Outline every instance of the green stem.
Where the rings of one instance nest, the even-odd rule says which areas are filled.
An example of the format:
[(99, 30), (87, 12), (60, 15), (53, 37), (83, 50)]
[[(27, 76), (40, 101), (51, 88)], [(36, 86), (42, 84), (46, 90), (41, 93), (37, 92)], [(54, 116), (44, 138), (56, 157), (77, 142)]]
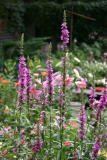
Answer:
[[(62, 118), (62, 109), (61, 100), (60, 103), (60, 148), (62, 152), (62, 124), (63, 124), (62, 120), (61, 116)], [(60, 160), (62, 159), (62, 154), (60, 154)]]
[(52, 157), (51, 153), (52, 145), (52, 125), (51, 127), (52, 119), (52, 106), (50, 106), (50, 160)]

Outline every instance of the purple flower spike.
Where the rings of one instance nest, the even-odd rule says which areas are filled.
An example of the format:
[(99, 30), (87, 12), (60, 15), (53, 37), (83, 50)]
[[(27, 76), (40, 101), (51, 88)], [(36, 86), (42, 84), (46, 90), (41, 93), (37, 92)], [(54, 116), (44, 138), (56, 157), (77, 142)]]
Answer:
[(94, 103), (96, 100), (97, 95), (94, 93), (95, 91), (91, 86), (90, 90), (91, 88), (91, 95), (89, 96), (90, 106), (93, 110), (95, 107), (95, 103)]
[(86, 139), (85, 132), (86, 134), (86, 128), (85, 124), (87, 120), (86, 121), (85, 111), (85, 107), (83, 106), (81, 106), (81, 112), (79, 114), (79, 125), (80, 123), (79, 130), (79, 134), (78, 138), (82, 140)]
[(107, 89), (106, 87), (103, 91), (103, 95), (100, 97), (99, 104), (97, 106), (96, 117), (98, 122), (100, 122), (100, 111), (103, 115), (103, 111), (107, 108)]
[(47, 99), (45, 91), (45, 90), (42, 86), (41, 91), (41, 96), (40, 103), (43, 107), (44, 106), (47, 104)]
[(27, 103), (29, 104), (31, 100), (30, 92), (31, 90), (32, 80), (31, 76), (31, 72), (28, 68), (27, 71), (27, 75), (26, 79), (28, 79), (26, 81), (27, 85), (26, 83), (27, 87), (26, 85), (27, 89)]
[(61, 39), (63, 42), (62, 46), (62, 50), (65, 51), (67, 49), (67, 45), (69, 42), (69, 32), (67, 28), (67, 23), (65, 22), (63, 22), (61, 26), (62, 31), (60, 32), (62, 32)]
[[(27, 73), (27, 90), (29, 90), (30, 91), (32, 83), (31, 72), (28, 68)], [(30, 95), (29, 94), (29, 96), (30, 96)]]
[(98, 153), (101, 147), (102, 143), (101, 138), (102, 140), (102, 135), (99, 135), (97, 139), (96, 137), (96, 141), (93, 147), (92, 153), (93, 159), (91, 160), (97, 160), (97, 157), (100, 155)]
[(99, 101), (98, 108), (100, 108), (101, 111), (105, 110), (107, 107), (107, 89), (106, 87), (103, 91), (103, 95), (101, 96)]
[(19, 81), (19, 85), (18, 92), (19, 92), (18, 99), (18, 108), (20, 109), (22, 104), (23, 104), (26, 98), (26, 84), (27, 78), (26, 80), (27, 74), (27, 72), (25, 60), (24, 56), (22, 56), (21, 58), (20, 56), (19, 63), (19, 76), (18, 74)]
[(40, 150), (42, 147), (43, 143), (40, 139), (40, 137), (37, 137), (37, 140), (34, 144), (34, 146), (33, 151), (36, 152), (40, 152)]
[(53, 81), (53, 71), (51, 63), (52, 63), (52, 60), (49, 58), (47, 61), (47, 73), (48, 71), (47, 81), (48, 91), (47, 89), (48, 95), (48, 102), (51, 106), (52, 103), (53, 97), (54, 88)]

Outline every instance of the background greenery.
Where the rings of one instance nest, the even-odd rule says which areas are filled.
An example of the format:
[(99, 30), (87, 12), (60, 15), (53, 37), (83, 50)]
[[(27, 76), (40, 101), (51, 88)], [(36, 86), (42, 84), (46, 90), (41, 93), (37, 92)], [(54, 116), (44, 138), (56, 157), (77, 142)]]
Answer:
[[(18, 32), (19, 34), (24, 31), (25, 33), (26, 38), (31, 38), (31, 36), (43, 36), (41, 37), (47, 36), (51, 36), (53, 41), (54, 40), (59, 40), (60, 34), (60, 26), (62, 22), (63, 12), (64, 9), (71, 11), (72, 9), (72, 1), (70, 0), (60, 0), (62, 1), (54, 0), (23, 0), (25, 1), (17, 0), (7, 0), (0, 2), (0, 16), (1, 18), (5, 18), (8, 22), (9, 26), (9, 30), (12, 32)], [(105, 0), (100, 1), (98, 0), (91, 1), (83, 0), (75, 0), (77, 1), (73, 2), (74, 6), (74, 11), (80, 14), (91, 17), (96, 19), (96, 21), (89, 20), (78, 16), (74, 15), (74, 19), (73, 21), (74, 25), (73, 30), (73, 37), (76, 37), (79, 42), (85, 41), (89, 41), (88, 36), (89, 33), (96, 31), (101, 35), (106, 35), (107, 31), (106, 29), (107, 27), (106, 19), (107, 9), (107, 1)], [(70, 14), (67, 14), (69, 25), (69, 29), (70, 27)]]

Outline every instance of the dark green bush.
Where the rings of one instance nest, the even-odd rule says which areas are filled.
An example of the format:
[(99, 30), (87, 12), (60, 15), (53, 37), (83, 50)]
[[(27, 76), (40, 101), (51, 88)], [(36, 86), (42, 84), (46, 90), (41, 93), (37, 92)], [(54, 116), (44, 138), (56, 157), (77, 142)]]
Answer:
[[(24, 55), (27, 56), (27, 55), (32, 56), (37, 55), (39, 49), (40, 51), (41, 47), (47, 44), (47, 43), (46, 41), (50, 38), (48, 37), (42, 37), (44, 38), (40, 37), (42, 38), (37, 37), (39, 38), (34, 38), (29, 40), (24, 43)], [(19, 57), (19, 52), (20, 54), (19, 50), (20, 50), (19, 42), (17, 41), (10, 41), (3, 43), (1, 46), (0, 56), (1, 56), (5, 59), (11, 58), (13, 59), (17, 57)]]
[[(20, 3), (11, 3), (9, 4), (5, 3), (5, 18), (6, 16), (9, 24), (9, 26), (10, 30), (16, 32), (21, 33), (19, 32), (25, 31), (25, 36), (26, 38), (30, 38), (30, 36), (38, 36), (44, 37), (45, 36), (49, 36), (56, 40), (57, 42), (60, 38), (60, 26), (63, 20), (63, 11), (64, 9), (69, 10), (71, 11), (72, 7), (72, 5), (71, 1), (67, 1), (67, 3), (62, 3), (61, 5), (55, 2), (51, 1), (37, 1), (30, 3), (26, 4)], [(107, 1), (104, 0), (96, 2), (94, 1), (75, 1), (74, 4), (74, 12), (76, 12), (83, 15), (91, 17), (96, 19), (96, 21), (89, 20), (79, 16), (74, 15), (74, 17), (73, 24), (74, 22), (73, 31), (73, 37), (76, 37), (79, 42), (84, 42), (82, 41), (88, 42), (92, 42), (93, 44), (93, 41), (88, 39), (88, 36), (90, 32), (96, 31), (101, 35), (106, 35), (107, 33), (107, 29), (106, 31), (107, 25), (106, 21), (107, 9)], [(67, 13), (67, 19), (69, 30), (70, 28), (70, 22), (71, 22), (70, 18), (70, 14)], [(31, 34), (30, 32), (32, 32), (32, 35)]]

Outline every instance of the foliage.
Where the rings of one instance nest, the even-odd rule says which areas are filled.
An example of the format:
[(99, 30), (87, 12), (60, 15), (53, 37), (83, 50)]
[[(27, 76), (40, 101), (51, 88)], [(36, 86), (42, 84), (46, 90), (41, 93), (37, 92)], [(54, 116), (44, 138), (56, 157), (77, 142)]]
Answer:
[(16, 4), (18, 3), (14, 4), (10, 4), (10, 3), (6, 5), (6, 8), (8, 12), (7, 14), (7, 18), (8, 22), (7, 20), (9, 27), (9, 31), (11, 31), (13, 33), (17, 32), (19, 34), (24, 31), (24, 22), (23, 18), (24, 18), (25, 9), (23, 4)]
[[(29, 52), (29, 56), (31, 56), (31, 57), (35, 55), (41, 56), (41, 50), (40, 52), (41, 47), (45, 46), (47, 43), (46, 41), (50, 38), (48, 37), (40, 37), (36, 38), (33, 38), (25, 42), (24, 46), (25, 48), (24, 54), (27, 56)], [(8, 41), (1, 45), (1, 50), (0, 54), (4, 59), (4, 61), (7, 59), (11, 58), (16, 59), (14, 58), (19, 57), (19, 49), (20, 51), (19, 42), (17, 41)]]
[[(26, 27), (27, 26), (31, 23), (37, 24), (35, 26), (37, 33), (38, 34), (43, 36), (44, 35), (53, 35), (53, 38), (58, 38), (60, 29), (59, 27), (61, 23), (62, 19), (62, 16), (64, 8), (66, 8), (66, 10), (71, 10), (72, 8), (72, 4), (71, 2), (67, 3), (64, 3), (64, 4), (60, 6), (59, 4), (52, 2), (36, 2), (25, 6), (26, 7), (25, 22)], [(106, 17), (104, 16), (106, 13), (106, 2), (99, 3), (89, 2), (91, 3), (86, 3), (78, 2), (78, 1), (74, 3), (74, 11), (81, 14), (86, 15), (88, 16), (96, 19), (96, 21), (93, 21), (85, 19), (81, 17), (77, 16), (74, 15), (74, 22), (73, 33), (73, 37), (76, 37), (79, 42), (88, 40), (88, 34), (95, 31), (99, 32), (101, 35), (105, 34), (106, 36), (106, 26), (102, 28), (102, 24), (105, 24), (105, 19)], [(70, 14), (67, 13), (67, 15), (69, 22), (69, 29), (70, 27)], [(32, 21), (32, 20), (34, 16), (36, 20)], [(105, 18), (103, 20), (102, 16), (102, 14)], [(40, 22), (39, 20), (39, 16), (41, 20)], [(42, 26), (42, 30), (41, 28), (40, 26)], [(83, 31), (85, 32), (80, 32)], [(84, 38), (85, 36), (85, 40)]]
[[(25, 35), (29, 38), (27, 32), (29, 27), (33, 26), (33, 29), (35, 32), (33, 36), (40, 36), (42, 37), (47, 36), (51, 36), (53, 40), (54, 39), (55, 39), (59, 40), (60, 26), (62, 19), (63, 10), (65, 9), (71, 11), (72, 9), (72, 2), (61, 3), (63, 4), (61, 5), (52, 1), (51, 2), (45, 1), (39, 1), (35, 2), (29, 3), (22, 4), (24, 3), (4, 3), (1, 7), (1, 16), (6, 18), (8, 22), (10, 31), (18, 33), (19, 36), (21, 32), (25, 31)], [(91, 17), (96, 19), (96, 21), (85, 19), (83, 17), (74, 15), (74, 19), (73, 24), (74, 22), (73, 31), (73, 38), (75, 38), (76, 37), (79, 42), (87, 41), (90, 42), (88, 38), (88, 35), (92, 32), (96, 31), (97, 32), (102, 36), (102, 35), (106, 36), (106, 27), (107, 27), (105, 22), (106, 20), (106, 16), (107, 8), (106, 1), (96, 2), (91, 2), (87, 3), (80, 1), (75, 1), (74, 4), (74, 12)], [(69, 21), (69, 29), (71, 26), (70, 21), (70, 15), (71, 14), (67, 13), (67, 17)]]
[(88, 56), (90, 56), (90, 53), (93, 52), (94, 57), (96, 60), (100, 60), (100, 59), (103, 55), (103, 53), (107, 51), (107, 49), (106, 45), (107, 39), (100, 40), (98, 39), (96, 40), (95, 41), (94, 39), (93, 44), (89, 44), (84, 42), (80, 44), (77, 43), (79, 42), (74, 43), (73, 46), (73, 52), (78, 58), (83, 59), (87, 59)]

